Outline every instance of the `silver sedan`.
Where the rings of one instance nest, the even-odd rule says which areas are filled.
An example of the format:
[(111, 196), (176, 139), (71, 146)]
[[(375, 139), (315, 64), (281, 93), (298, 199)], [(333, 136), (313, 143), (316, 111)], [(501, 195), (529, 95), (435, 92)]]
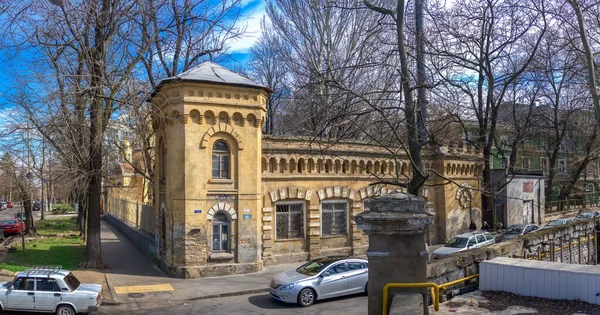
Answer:
[(309, 306), (318, 300), (359, 293), (367, 293), (368, 271), (368, 262), (363, 259), (356, 259), (352, 258), (346, 259), (338, 257), (329, 257), (327, 258), (321, 258), (310, 261), (296, 269), (278, 274), (272, 280), (270, 286), (270, 295), (277, 300), (288, 303), (297, 303), (302, 306)]

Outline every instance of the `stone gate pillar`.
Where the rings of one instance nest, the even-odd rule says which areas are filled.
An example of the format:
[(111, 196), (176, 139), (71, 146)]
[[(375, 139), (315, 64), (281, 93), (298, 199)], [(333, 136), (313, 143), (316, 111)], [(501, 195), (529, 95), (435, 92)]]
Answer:
[[(355, 216), (358, 229), (364, 231), (369, 237), (369, 247), (367, 253), (369, 264), (368, 297), (368, 315), (378, 315), (382, 314), (383, 307), (389, 308), (389, 305), (383, 305), (383, 287), (388, 283), (404, 283), (427, 282), (427, 254), (425, 238), (429, 227), (433, 222), (433, 216), (425, 211), (425, 203), (424, 199), (404, 193), (393, 193), (370, 199), (365, 201), (365, 211)], [(405, 289), (391, 289), (387, 303), (391, 303), (393, 295), (423, 293), (423, 313), (427, 315), (426, 289), (409, 290)]]

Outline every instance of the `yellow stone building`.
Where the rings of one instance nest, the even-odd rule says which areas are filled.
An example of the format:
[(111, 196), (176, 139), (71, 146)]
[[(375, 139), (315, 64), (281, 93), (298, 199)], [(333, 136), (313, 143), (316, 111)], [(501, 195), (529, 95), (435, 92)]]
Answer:
[[(207, 62), (176, 77), (163, 80), (150, 99), (155, 110), (153, 124), (157, 142), (156, 217), (155, 244), (159, 263), (170, 275), (180, 277), (199, 277), (256, 271), (269, 264), (297, 262), (324, 255), (364, 255), (368, 244), (366, 236), (356, 228), (351, 216), (363, 211), (363, 199), (399, 188), (372, 184), (384, 179), (393, 179), (397, 175), (410, 176), (410, 166), (406, 159), (397, 163), (385, 148), (362, 142), (343, 141), (329, 142), (300, 137), (267, 136), (262, 134), (266, 97), (271, 91), (214, 63)], [(435, 170), (461, 187), (438, 176), (432, 176), (425, 191), (429, 210), (436, 213), (435, 223), (430, 232), (430, 243), (438, 243), (467, 229), (471, 218), (480, 222), (479, 193), (467, 187), (479, 187), (481, 163), (477, 158), (481, 153), (467, 147), (451, 146), (448, 152), (426, 152), (426, 166)]]

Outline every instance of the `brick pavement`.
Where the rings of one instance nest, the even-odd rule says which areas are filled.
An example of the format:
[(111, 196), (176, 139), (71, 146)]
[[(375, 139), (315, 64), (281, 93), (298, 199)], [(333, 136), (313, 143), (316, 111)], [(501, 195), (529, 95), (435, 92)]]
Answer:
[[(130, 303), (152, 301), (192, 300), (255, 293), (268, 291), (269, 282), (275, 274), (298, 267), (302, 263), (286, 264), (265, 267), (262, 271), (248, 274), (192, 279), (186, 279), (170, 278), (153, 263), (151, 258), (142, 253), (128, 238), (106, 221), (102, 221), (102, 228), (101, 232), (103, 252), (103, 260), (105, 264), (112, 272), (106, 272), (106, 279), (115, 303)], [(174, 291), (119, 294), (115, 293), (115, 287), (147, 285), (158, 285), (161, 284), (169, 284), (173, 287)]]

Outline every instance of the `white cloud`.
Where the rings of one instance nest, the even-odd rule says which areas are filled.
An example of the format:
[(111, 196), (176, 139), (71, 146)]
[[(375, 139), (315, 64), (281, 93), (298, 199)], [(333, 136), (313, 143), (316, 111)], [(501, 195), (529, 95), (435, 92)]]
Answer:
[[(230, 52), (247, 52), (254, 44), (260, 36), (261, 32), (260, 27), (260, 23), (262, 19), (266, 13), (266, 9), (265, 4), (262, 0), (261, 3), (248, 10), (250, 15), (248, 19), (243, 22), (246, 27), (246, 32), (241, 38), (231, 42), (230, 45)], [(246, 8), (255, 2), (255, 0), (246, 0), (242, 2), (242, 7)]]

